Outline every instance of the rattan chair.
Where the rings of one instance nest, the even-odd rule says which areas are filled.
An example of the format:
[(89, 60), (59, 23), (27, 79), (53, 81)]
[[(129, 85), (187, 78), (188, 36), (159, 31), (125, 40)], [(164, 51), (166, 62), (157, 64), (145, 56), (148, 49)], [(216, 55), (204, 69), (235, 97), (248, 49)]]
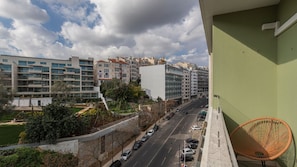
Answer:
[(265, 161), (269, 160), (273, 160), (277, 158), (283, 154), (289, 147), (292, 141), (292, 134), (290, 128), (287, 123), (282, 120), (275, 118), (258, 118), (249, 121), (241, 125), (235, 129), (230, 135), (230, 137), (235, 153), (246, 157), (251, 159), (258, 160), (262, 161), (262, 166), (265, 166)]

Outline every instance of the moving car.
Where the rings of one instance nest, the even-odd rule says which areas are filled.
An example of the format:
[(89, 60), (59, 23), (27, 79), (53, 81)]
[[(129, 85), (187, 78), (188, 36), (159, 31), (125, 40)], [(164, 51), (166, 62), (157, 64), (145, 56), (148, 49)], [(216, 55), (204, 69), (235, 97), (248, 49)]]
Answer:
[(182, 150), (182, 154), (191, 155), (195, 154), (195, 150), (189, 148), (185, 148)]
[(132, 150), (127, 150), (123, 152), (121, 156), (122, 160), (126, 160), (125, 161), (131, 156), (132, 152)]
[(121, 167), (121, 161), (119, 160), (117, 160), (113, 162), (110, 166), (111, 167)]

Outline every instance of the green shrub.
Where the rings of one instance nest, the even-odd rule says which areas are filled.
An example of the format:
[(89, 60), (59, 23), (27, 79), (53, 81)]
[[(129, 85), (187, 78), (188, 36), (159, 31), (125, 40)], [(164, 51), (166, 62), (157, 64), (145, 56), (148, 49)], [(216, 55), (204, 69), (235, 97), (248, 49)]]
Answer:
[(55, 152), (50, 151), (46, 151), (42, 153), (43, 160), (42, 161), (44, 166), (47, 167), (73, 167), (78, 166), (78, 158), (74, 156), (71, 154), (63, 154)]
[(0, 167), (41, 167), (39, 166), (46, 167), (74, 167), (78, 166), (78, 158), (76, 157), (71, 154), (63, 154), (51, 151), (42, 151), (36, 150), (38, 149), (23, 147), (25, 148), (14, 149), (10, 150), (0, 151)]
[(13, 167), (17, 166), (17, 162), (19, 157), (18, 156), (17, 154), (12, 154), (14, 155), (4, 156), (0, 156), (0, 167)]

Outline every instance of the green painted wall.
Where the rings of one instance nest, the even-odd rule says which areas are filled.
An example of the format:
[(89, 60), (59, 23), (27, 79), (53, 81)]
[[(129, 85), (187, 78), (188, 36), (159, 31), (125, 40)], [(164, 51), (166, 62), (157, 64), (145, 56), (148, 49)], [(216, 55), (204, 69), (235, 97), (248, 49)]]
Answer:
[[(270, 13), (275, 13), (277, 7), (271, 7), (223, 15), (214, 17), (213, 36), (213, 93), (220, 96), (220, 104), (225, 114), (226, 121), (229, 131), (232, 131), (237, 125), (257, 117), (273, 116), (277, 116), (277, 76), (276, 72), (277, 68), (276, 45), (276, 40), (273, 36), (273, 30), (266, 31), (262, 31), (261, 27), (263, 23), (273, 22), (276, 16)], [(217, 104), (217, 100), (214, 98), (214, 108)]]
[[(266, 116), (277, 117), (287, 122), (290, 126), (295, 139), (297, 138), (297, 23), (276, 38), (274, 35), (274, 30), (269, 30), (261, 31), (262, 24), (271, 22), (280, 21), (280, 26), (284, 23), (293, 15), (297, 12), (297, 1), (283, 0), (278, 5), (264, 8), (227, 14), (214, 17), (213, 36), (213, 94), (220, 96), (220, 105), (224, 112), (228, 129), (231, 132), (237, 125), (257, 117), (262, 117)], [(297, 149), (292, 146), (278, 161), (283, 166), (293, 166), (294, 160), (294, 153)], [(218, 106), (218, 100), (214, 99), (214, 107)]]
[[(277, 70), (278, 79), (277, 80), (277, 93), (278, 97), (277, 102), (277, 112), (278, 110), (277, 116), (286, 121), (290, 125), (294, 138), (297, 139), (297, 23), (277, 37), (277, 56), (278, 54), (277, 63), (278, 63)], [(286, 21), (294, 14), (297, 12), (297, 1), (286, 0), (282, 0), (278, 8), (278, 17), (281, 25)], [(288, 159), (293, 159), (291, 154), (291, 157)]]

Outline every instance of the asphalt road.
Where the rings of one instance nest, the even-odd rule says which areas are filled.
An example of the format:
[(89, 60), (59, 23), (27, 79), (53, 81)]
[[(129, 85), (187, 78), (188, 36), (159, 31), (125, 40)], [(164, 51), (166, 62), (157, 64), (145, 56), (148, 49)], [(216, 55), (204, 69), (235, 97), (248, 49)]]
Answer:
[[(137, 150), (133, 151), (131, 157), (126, 161), (122, 163), (122, 167), (175, 167), (173, 166), (180, 167), (180, 162), (179, 158), (180, 154), (180, 149), (182, 149), (184, 144), (184, 140), (192, 136), (190, 128), (197, 120), (197, 113), (201, 110), (200, 106), (207, 104), (206, 98), (201, 100), (196, 100), (187, 105), (180, 109), (180, 111), (175, 113), (175, 115), (169, 120), (163, 122), (160, 126), (159, 130), (152, 136)], [(188, 112), (188, 114), (185, 113)]]

